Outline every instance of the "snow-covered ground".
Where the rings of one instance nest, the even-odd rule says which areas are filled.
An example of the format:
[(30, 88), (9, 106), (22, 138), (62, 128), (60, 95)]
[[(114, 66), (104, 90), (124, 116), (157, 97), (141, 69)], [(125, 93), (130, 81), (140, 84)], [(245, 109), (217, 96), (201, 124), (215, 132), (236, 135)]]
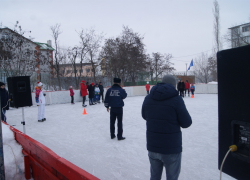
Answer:
[[(43, 144), (52, 150), (57, 154), (97, 177), (103, 180), (145, 180), (150, 178), (150, 167), (146, 147), (146, 123), (141, 116), (141, 108), (144, 96), (137, 96), (135, 97), (128, 97), (124, 100), (125, 104), (124, 109), (123, 122), (124, 136), (127, 139), (123, 141), (117, 141), (117, 139), (110, 139), (109, 130), (109, 114), (103, 104), (92, 106), (86, 108), (88, 115), (83, 115), (83, 108), (80, 101), (73, 105), (69, 104), (64, 104), (50, 105), (45, 107), (47, 121), (43, 122), (37, 122), (37, 107), (24, 107), (26, 126), (26, 134)], [(218, 98), (217, 94), (196, 94), (194, 99), (187, 97), (183, 98), (193, 121), (191, 127), (187, 129), (182, 129), (183, 139), (182, 165), (179, 180), (212, 180), (219, 179), (218, 160)], [(18, 130), (23, 131), (22, 118), (22, 108), (7, 111), (7, 123), (14, 126)], [(233, 178), (223, 173), (222, 180), (232, 180)], [(11, 150), (4, 146), (4, 153)], [(12, 135), (3, 133), (4, 138)], [(164, 171), (162, 180), (167, 178)], [(20, 156), (20, 149), (15, 156)], [(5, 158), (5, 164), (9, 162)], [(17, 147), (13, 146), (14, 150)]]

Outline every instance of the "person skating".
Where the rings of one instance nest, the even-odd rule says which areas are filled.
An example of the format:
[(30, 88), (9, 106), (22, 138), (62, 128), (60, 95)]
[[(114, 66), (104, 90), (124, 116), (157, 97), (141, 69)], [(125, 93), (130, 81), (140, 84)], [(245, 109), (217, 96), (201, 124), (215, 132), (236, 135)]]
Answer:
[(80, 82), (81, 86), (81, 94), (83, 99), (82, 104), (83, 108), (84, 107), (88, 106), (85, 104), (86, 99), (86, 95), (88, 95), (87, 89), (87, 85), (85, 85), (85, 81), (83, 79), (81, 83)]
[(126, 138), (122, 136), (123, 134), (123, 126), (122, 122), (123, 114), (123, 108), (124, 104), (123, 99), (127, 98), (127, 94), (125, 90), (120, 86), (121, 81), (122, 80), (118, 78), (114, 78), (114, 83), (112, 87), (108, 89), (105, 96), (104, 105), (107, 109), (107, 112), (109, 112), (109, 107), (111, 107), (110, 114), (110, 133), (111, 139), (114, 139), (116, 137), (115, 134), (115, 127), (116, 117), (117, 119), (118, 128), (117, 139), (119, 140), (123, 140)]
[(181, 128), (187, 128), (192, 125), (192, 120), (186, 108), (185, 104), (183, 100), (178, 94), (178, 92), (175, 87), (176, 83), (175, 77), (171, 75), (165, 75), (162, 80), (162, 83), (159, 83), (152, 88), (150, 94), (145, 97), (141, 110), (143, 119), (146, 120), (146, 125), (147, 129), (146, 134), (148, 155), (150, 163), (151, 180), (160, 180), (162, 175), (163, 167), (165, 167), (167, 180), (178, 180), (181, 168), (182, 140), (182, 135)]
[(43, 86), (42, 82), (37, 82), (36, 93), (36, 97), (35, 95), (37, 106), (38, 104), (38, 122), (41, 122), (46, 121), (45, 114), (45, 103), (46, 103), (45, 99), (45, 95), (46, 95), (43, 91), (43, 89), (42, 91)]
[(148, 81), (147, 84), (145, 86), (147, 93), (148, 94), (149, 94), (150, 86)]
[(186, 95), (186, 91), (188, 91), (188, 96), (190, 96), (190, 82), (189, 84), (188, 80), (186, 80), (185, 85), (185, 97)]
[(100, 101), (102, 97), (102, 102), (104, 102), (103, 99), (104, 88), (102, 84), (102, 82), (99, 82), (100, 96)]
[(192, 82), (190, 89), (192, 95), (194, 96), (195, 88), (194, 84)]
[(180, 92), (180, 96), (183, 97), (184, 97), (184, 94), (185, 84), (183, 80), (181, 80), (178, 84), (178, 89)]
[(100, 90), (98, 86), (98, 84), (96, 84), (95, 89), (94, 101), (97, 103), (100, 103)]
[(71, 104), (75, 104), (74, 101), (74, 93), (73, 88), (74, 87), (70, 86), (69, 87), (71, 99)]
[(89, 96), (89, 105), (95, 105), (94, 101), (93, 103), (94, 99), (93, 101), (94, 97), (94, 90), (95, 86), (94, 88), (94, 83), (92, 83), (88, 86)]
[(1, 102), (1, 120), (5, 122), (6, 122), (7, 118), (6, 117), (6, 110), (9, 110), (9, 96), (8, 92), (5, 87), (5, 83), (1, 82), (0, 83)]
[(179, 80), (177, 86), (178, 95), (181, 95), (180, 92), (181, 80)]

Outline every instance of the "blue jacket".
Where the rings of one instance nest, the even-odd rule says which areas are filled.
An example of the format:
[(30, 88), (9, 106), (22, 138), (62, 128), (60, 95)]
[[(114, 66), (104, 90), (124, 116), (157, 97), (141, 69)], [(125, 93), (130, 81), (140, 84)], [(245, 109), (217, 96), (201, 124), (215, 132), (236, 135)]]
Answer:
[(125, 90), (121, 88), (118, 84), (114, 84), (112, 87), (107, 90), (105, 97), (104, 105), (106, 108), (113, 107), (123, 107), (124, 105), (123, 98), (124, 100), (127, 96), (127, 94)]
[(147, 122), (147, 150), (153, 152), (164, 154), (173, 154), (182, 152), (182, 137), (181, 128), (187, 128), (192, 124), (192, 120), (187, 110), (182, 97), (178, 95), (178, 91), (172, 85), (164, 83), (159, 83), (152, 88), (150, 94), (145, 97), (142, 107), (142, 116)]

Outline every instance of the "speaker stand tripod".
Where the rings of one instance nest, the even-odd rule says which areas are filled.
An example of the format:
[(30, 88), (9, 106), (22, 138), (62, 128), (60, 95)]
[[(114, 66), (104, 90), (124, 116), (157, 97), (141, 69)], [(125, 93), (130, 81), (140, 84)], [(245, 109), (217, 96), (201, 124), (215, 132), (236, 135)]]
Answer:
[(23, 130), (24, 134), (26, 134), (25, 129), (25, 125), (24, 112), (24, 107), (22, 107), (22, 117), (23, 121), (20, 123), (23, 124)]

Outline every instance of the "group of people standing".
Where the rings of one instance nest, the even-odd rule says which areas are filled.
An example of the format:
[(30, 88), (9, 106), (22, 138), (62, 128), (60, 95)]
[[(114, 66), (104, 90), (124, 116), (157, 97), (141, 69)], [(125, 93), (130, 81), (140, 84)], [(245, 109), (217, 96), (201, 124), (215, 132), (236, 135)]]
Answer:
[(84, 107), (88, 106), (85, 104), (86, 98), (87, 94), (88, 95), (89, 101), (89, 105), (94, 105), (98, 103), (100, 103), (101, 98), (103, 103), (103, 95), (104, 89), (102, 83), (103, 82), (99, 82), (99, 84), (95, 84), (93, 83), (89, 84), (87, 81), (86, 84), (84, 80), (82, 80), (82, 82), (80, 84), (80, 91), (81, 95), (83, 98), (82, 106)]
[(189, 80), (186, 80), (185, 84), (183, 80), (180, 80), (177, 85), (177, 89), (180, 96), (183, 97), (184, 97), (184, 91), (185, 93), (185, 97), (188, 91), (188, 96), (190, 96), (190, 90), (193, 96), (194, 94), (195, 88), (192, 82), (191, 86), (189, 82), (187, 81)]

